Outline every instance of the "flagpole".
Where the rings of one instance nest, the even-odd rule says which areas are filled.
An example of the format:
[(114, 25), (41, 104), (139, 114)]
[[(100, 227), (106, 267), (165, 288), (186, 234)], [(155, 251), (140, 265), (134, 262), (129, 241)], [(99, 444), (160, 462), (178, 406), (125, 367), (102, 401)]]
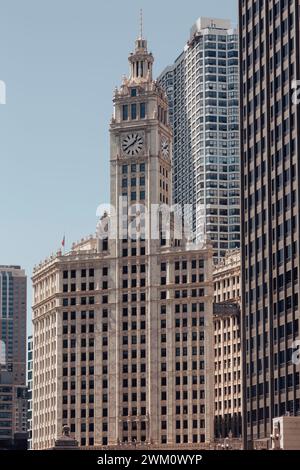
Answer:
[(65, 255), (65, 233), (64, 235), (61, 243), (62, 247), (63, 255)]

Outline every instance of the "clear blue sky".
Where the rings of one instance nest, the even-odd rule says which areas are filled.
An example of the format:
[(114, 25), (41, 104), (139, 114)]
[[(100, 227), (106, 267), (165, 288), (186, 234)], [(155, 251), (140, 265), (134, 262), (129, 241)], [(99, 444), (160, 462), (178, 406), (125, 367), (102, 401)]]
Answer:
[[(178, 56), (187, 41), (192, 24), (200, 16), (228, 18), (237, 23), (237, 0), (146, 0), (0, 0), (0, 80), (5, 81), (7, 88), (7, 105), (0, 105), (0, 196), (1, 218), (0, 243), (0, 264), (21, 264), (30, 279), (33, 266), (58, 248), (65, 232), (67, 250), (73, 241), (95, 231), (97, 204), (109, 202), (109, 141), (108, 128), (112, 110), (112, 92), (128, 69), (127, 57), (133, 46), (139, 30), (139, 9), (144, 9), (144, 34), (155, 57), (155, 74), (157, 75)], [(29, 306), (31, 301), (31, 286), (29, 280), (28, 284)]]

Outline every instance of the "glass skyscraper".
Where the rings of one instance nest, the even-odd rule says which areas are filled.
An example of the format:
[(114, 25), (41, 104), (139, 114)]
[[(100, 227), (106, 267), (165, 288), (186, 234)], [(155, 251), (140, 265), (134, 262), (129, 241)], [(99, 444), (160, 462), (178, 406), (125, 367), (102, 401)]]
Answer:
[(192, 227), (194, 239), (201, 241), (206, 236), (213, 242), (215, 260), (224, 257), (226, 250), (240, 247), (240, 198), (239, 147), (239, 102), (238, 98), (239, 88), (238, 41), (237, 31), (232, 28), (230, 21), (217, 19), (199, 18), (191, 30), (189, 41), (173, 65), (168, 67), (163, 71), (158, 80), (167, 93), (169, 103), (170, 123), (173, 129), (173, 203), (189, 205), (189, 222)]

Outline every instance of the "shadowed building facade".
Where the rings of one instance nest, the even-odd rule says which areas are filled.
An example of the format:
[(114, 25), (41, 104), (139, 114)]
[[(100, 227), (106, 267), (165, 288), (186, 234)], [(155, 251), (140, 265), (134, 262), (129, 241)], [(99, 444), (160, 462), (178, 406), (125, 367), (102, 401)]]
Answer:
[(241, 93), (241, 166), (242, 264), (242, 334), (244, 374), (244, 444), (250, 449), (256, 441), (269, 440), (272, 429), (272, 418), (287, 414), (300, 415), (299, 365), (293, 359), (293, 354), (296, 350), (295, 341), (299, 339), (299, 240), (300, 128), (299, 106), (293, 103), (293, 81), (300, 78), (299, 0), (267, 1), (239, 0)]

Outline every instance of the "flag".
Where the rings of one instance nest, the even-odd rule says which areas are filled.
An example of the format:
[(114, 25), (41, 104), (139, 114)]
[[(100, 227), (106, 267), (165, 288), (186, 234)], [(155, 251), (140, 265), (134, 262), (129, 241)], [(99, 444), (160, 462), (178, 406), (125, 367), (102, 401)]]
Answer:
[(62, 247), (65, 247), (65, 234), (64, 236), (61, 243)]

